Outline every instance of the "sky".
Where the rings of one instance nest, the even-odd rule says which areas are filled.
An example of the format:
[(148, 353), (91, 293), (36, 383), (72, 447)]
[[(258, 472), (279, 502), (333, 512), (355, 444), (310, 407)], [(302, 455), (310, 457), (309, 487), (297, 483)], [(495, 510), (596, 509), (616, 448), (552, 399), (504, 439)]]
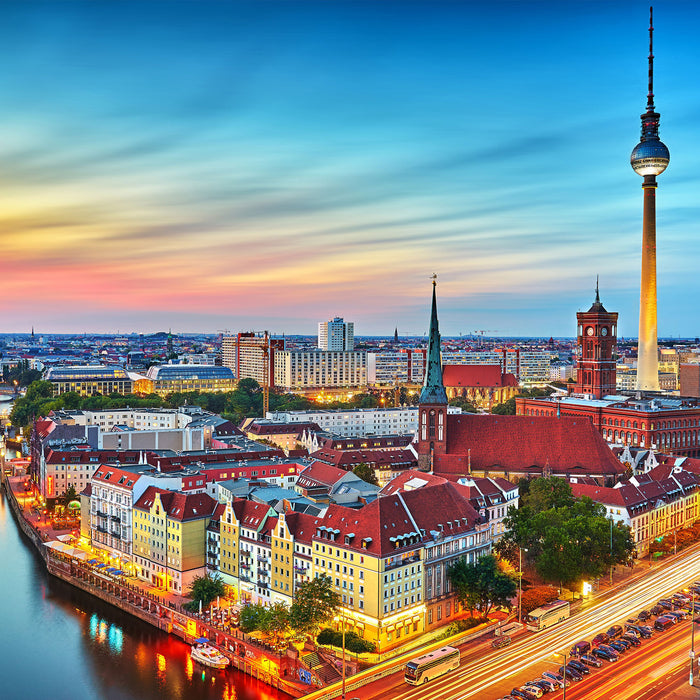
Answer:
[[(629, 154), (638, 141), (647, 92), (648, 2), (624, 2), (225, 2), (4, 2), (0, 11), (0, 332), (155, 332), (207, 332), (247, 330), (315, 334), (319, 322), (339, 315), (355, 323), (355, 335), (421, 335), (427, 331), (432, 273), (438, 274), (438, 306), (443, 337), (480, 331), (503, 336), (573, 336), (576, 312), (592, 304), (597, 274), (605, 308), (619, 312), (619, 336), (637, 336), (641, 255), (642, 179), (630, 169)], [(700, 3), (661, 1), (654, 6), (655, 93), (662, 135), (672, 160), (657, 189), (658, 328), (660, 337), (700, 335), (698, 310), (700, 111)]]

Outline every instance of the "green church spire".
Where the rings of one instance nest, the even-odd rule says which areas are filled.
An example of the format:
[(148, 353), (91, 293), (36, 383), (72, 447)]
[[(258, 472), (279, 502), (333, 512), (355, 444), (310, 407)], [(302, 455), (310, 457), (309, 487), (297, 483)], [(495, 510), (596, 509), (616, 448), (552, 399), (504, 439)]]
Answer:
[(440, 348), (440, 337), (437, 313), (436, 292), (436, 276), (433, 276), (433, 284), (432, 305), (430, 323), (426, 369), (424, 382), (419, 401), (422, 404), (447, 404), (447, 395), (443, 384)]

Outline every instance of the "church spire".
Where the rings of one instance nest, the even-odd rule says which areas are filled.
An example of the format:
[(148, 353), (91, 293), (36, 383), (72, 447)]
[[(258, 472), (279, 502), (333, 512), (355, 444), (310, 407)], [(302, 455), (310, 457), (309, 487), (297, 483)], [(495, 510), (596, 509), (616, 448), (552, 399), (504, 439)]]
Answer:
[(433, 279), (432, 307), (431, 312), (425, 378), (419, 401), (422, 404), (447, 404), (447, 397), (443, 382), (440, 349), (440, 337), (437, 313), (436, 292), (436, 274)]

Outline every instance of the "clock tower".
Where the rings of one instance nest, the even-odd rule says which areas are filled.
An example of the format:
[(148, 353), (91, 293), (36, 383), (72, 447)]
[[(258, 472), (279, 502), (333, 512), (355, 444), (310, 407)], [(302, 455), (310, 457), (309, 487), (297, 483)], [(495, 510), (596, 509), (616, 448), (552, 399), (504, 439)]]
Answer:
[(618, 312), (608, 312), (600, 302), (598, 284), (596, 284), (596, 296), (593, 304), (587, 312), (577, 312), (578, 329), (577, 334), (578, 351), (576, 392), (598, 399), (616, 392), (616, 366), (615, 353), (617, 342), (617, 326)]

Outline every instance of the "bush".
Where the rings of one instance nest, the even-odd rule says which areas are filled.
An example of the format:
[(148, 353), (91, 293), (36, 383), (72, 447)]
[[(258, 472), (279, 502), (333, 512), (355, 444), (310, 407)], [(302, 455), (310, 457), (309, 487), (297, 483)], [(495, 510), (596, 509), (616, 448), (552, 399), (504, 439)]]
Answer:
[(526, 614), (539, 607), (557, 599), (559, 594), (556, 588), (549, 586), (539, 586), (523, 591), (521, 602), (522, 613)]
[[(353, 653), (361, 653), (376, 652), (375, 644), (362, 638), (354, 632), (350, 631), (345, 633), (345, 649)], [(343, 636), (341, 631), (337, 631), (329, 628), (324, 628), (317, 637), (317, 643), (321, 645), (327, 645), (341, 648), (343, 643)]]

